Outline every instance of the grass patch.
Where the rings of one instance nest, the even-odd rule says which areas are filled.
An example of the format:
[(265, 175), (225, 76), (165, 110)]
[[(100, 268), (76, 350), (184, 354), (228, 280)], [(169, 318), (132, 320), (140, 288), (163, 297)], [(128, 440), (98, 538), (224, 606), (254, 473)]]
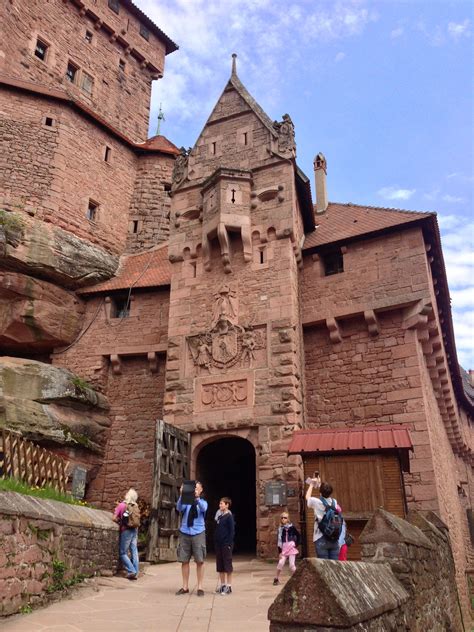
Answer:
[(7, 478), (5, 479), (0, 479), (0, 491), (9, 491), (42, 498), (54, 500), (70, 504), (84, 506), (88, 506), (87, 502), (74, 499), (69, 493), (62, 493), (53, 488), (48, 486), (40, 487), (31, 487), (26, 483), (13, 478)]
[(27, 605), (22, 606), (19, 611), (22, 614), (28, 614), (32, 613), (32, 608), (30, 604), (25, 604)]
[(85, 579), (85, 576), (81, 574), (76, 574), (72, 577), (68, 579), (64, 578), (67, 568), (66, 563), (58, 559), (53, 559), (52, 566), (52, 584), (47, 588), (47, 592), (50, 593), (66, 589), (79, 583)]

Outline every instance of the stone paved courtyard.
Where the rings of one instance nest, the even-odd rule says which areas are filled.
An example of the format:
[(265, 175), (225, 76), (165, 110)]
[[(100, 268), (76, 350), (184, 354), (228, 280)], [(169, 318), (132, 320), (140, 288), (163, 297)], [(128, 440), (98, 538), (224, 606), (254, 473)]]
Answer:
[[(251, 632), (268, 632), (267, 610), (282, 587), (272, 585), (275, 567), (271, 564), (250, 558), (237, 558), (234, 563), (233, 595), (223, 596), (215, 593), (216, 577), (214, 561), (210, 560), (206, 566), (205, 597), (197, 597), (195, 586), (195, 567), (191, 568), (190, 594), (179, 597), (174, 594), (181, 584), (180, 564), (176, 563), (148, 566), (138, 581), (132, 582), (120, 577), (99, 578), (95, 584), (79, 588), (71, 599), (67, 599), (37, 610), (30, 614), (19, 615), (0, 621), (1, 632), (116, 632), (139, 630), (143, 632), (234, 632), (247, 629)], [(286, 571), (282, 577), (285, 581), (289, 575)]]

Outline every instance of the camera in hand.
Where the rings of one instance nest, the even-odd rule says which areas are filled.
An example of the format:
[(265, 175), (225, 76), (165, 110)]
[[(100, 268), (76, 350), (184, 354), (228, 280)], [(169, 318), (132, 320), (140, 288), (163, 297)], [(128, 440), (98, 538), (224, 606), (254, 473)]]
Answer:
[(182, 504), (193, 504), (195, 500), (195, 494), (196, 480), (184, 480), (183, 483), (181, 498)]

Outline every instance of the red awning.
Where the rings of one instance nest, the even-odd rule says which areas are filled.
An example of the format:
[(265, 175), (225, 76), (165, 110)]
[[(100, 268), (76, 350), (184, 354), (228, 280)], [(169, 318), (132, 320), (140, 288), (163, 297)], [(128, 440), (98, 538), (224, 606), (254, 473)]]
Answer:
[(383, 426), (340, 428), (330, 428), (296, 431), (293, 435), (288, 451), (289, 454), (345, 452), (350, 451), (374, 451), (387, 450), (414, 449), (407, 427), (400, 425), (385, 425)]

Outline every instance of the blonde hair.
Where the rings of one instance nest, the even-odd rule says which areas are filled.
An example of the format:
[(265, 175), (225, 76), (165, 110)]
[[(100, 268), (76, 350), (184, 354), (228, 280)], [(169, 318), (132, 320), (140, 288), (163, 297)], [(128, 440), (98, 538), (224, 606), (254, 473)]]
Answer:
[(126, 503), (136, 503), (138, 496), (138, 495), (135, 489), (131, 488), (130, 488), (126, 494), (124, 499)]
[(280, 518), (280, 519), (284, 517), (289, 519), (287, 520), (290, 520), (289, 512), (285, 511), (281, 513)]

